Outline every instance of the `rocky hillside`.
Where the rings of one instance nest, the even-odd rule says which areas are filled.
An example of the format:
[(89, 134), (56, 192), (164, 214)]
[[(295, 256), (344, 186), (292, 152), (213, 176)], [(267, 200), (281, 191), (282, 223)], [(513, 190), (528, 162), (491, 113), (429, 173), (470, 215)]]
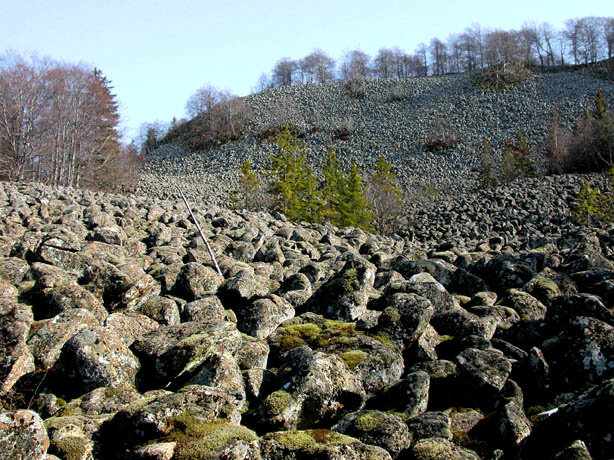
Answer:
[[(258, 141), (258, 134), (265, 130), (288, 121), (300, 127), (316, 165), (322, 164), (330, 145), (334, 146), (341, 159), (347, 164), (353, 159), (366, 171), (383, 155), (393, 164), (404, 188), (414, 190), (430, 186), (442, 194), (463, 191), (472, 185), (483, 137), (488, 136), (494, 145), (500, 148), (504, 139), (514, 140), (520, 131), (538, 152), (548, 131), (553, 105), (559, 109), (561, 122), (568, 127), (588, 107), (592, 107), (592, 97), (600, 86), (614, 108), (614, 83), (596, 79), (583, 72), (535, 75), (515, 88), (500, 92), (476, 87), (467, 74), (400, 80), (375, 80), (366, 82), (362, 98), (350, 97), (343, 82), (277, 88), (247, 97), (246, 101), (253, 111), (253, 120), (243, 139), (204, 153), (191, 153), (181, 144), (166, 145), (151, 155), (146, 169), (139, 180), (139, 193), (166, 199), (170, 197), (175, 185), (182, 185), (189, 197), (217, 205), (227, 204), (229, 191), (236, 187), (239, 167), (247, 157), (257, 167), (262, 167), (275, 147), (274, 143)], [(437, 138), (441, 127), (441, 120), (446, 120), (448, 130), (458, 143), (451, 149), (441, 153), (426, 152), (424, 144)]]
[(542, 187), (522, 182), (480, 196), (479, 204), (464, 198), (422, 208), (415, 236), (389, 238), (327, 225), (296, 225), (269, 214), (228, 211), (195, 201), (195, 213), (217, 256), (222, 274), (217, 273), (182, 202), (0, 183), (0, 459), (280, 460), (285, 459), (366, 460), (612, 458), (614, 387), (614, 227), (581, 228), (568, 221), (570, 193), (582, 178), (570, 176), (547, 180)]

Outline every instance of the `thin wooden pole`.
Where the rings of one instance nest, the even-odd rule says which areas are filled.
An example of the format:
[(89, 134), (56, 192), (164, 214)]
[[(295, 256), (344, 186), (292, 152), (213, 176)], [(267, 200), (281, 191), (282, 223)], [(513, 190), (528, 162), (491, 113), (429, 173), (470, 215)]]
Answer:
[(205, 244), (211, 259), (212, 259), (213, 263), (218, 274), (224, 277), (219, 267), (212, 249), (209, 244), (207, 239), (204, 234), (196, 218), (193, 213), (191, 208), (184, 194), (179, 186), (177, 186), (177, 190), (178, 190), (199, 232), (202, 239)]

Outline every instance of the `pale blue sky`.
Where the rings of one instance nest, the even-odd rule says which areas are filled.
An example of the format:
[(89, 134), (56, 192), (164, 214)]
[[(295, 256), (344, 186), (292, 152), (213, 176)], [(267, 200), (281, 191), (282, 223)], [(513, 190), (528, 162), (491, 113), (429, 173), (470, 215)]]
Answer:
[(66, 62), (84, 62), (97, 67), (113, 82), (126, 134), (130, 138), (143, 122), (185, 117), (184, 108), (189, 96), (206, 83), (242, 96), (250, 93), (261, 73), (269, 71), (281, 57), (302, 58), (318, 47), (337, 60), (345, 51), (358, 48), (374, 56), (379, 48), (397, 46), (413, 54), (417, 44), (438, 37), (444, 40), (451, 33), (459, 33), (476, 21), (484, 28), (519, 29), (525, 21), (549, 22), (559, 30), (566, 19), (589, 16), (614, 16), (613, 0), (516, 0), (510, 3), (491, 0), (467, 1), (440, 0), (436, 1), (365, 0), (257, 1), (250, 0), (218, 1), (174, 0), (0, 0), (0, 53), (9, 50), (25, 53), (32, 52)]

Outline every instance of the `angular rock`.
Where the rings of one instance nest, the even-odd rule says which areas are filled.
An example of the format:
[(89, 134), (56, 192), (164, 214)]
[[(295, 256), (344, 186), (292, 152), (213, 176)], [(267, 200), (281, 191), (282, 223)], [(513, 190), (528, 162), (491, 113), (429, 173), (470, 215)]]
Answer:
[(84, 309), (74, 308), (65, 311), (59, 314), (52, 319), (41, 321), (37, 326), (36, 332), (32, 335), (28, 341), (28, 345), (35, 359), (36, 366), (43, 370), (49, 370), (55, 365), (66, 342), (83, 329), (99, 325), (100, 321), (89, 311)]
[(488, 405), (501, 391), (511, 373), (512, 368), (512, 364), (501, 351), (494, 349), (481, 350), (474, 348), (467, 348), (456, 357), (459, 374), (459, 382), (472, 392), (475, 396), (476, 403)]
[(4, 298), (0, 298), (0, 395), (6, 394), (21, 377), (26, 374), (35, 370), (35, 366), (34, 359), (26, 343), (33, 320), (31, 309), (24, 305), (14, 303)]
[(412, 447), (411, 452), (412, 458), (415, 460), (437, 460), (444, 459), (467, 460), (480, 460), (478, 454), (471, 450), (457, 446), (450, 441), (444, 438), (429, 438), (420, 440)]
[(227, 317), (223, 306), (219, 298), (214, 295), (208, 295), (194, 301), (187, 303), (181, 312), (182, 320), (186, 322), (193, 321), (222, 321)]
[(408, 426), (409, 430), (413, 437), (414, 441), (430, 438), (443, 438), (451, 441), (453, 436), (450, 429), (451, 423), (450, 417), (445, 412), (429, 411), (410, 419), (406, 422)]
[(231, 308), (236, 304), (242, 304), (257, 297), (265, 297), (269, 292), (269, 280), (256, 274), (251, 270), (247, 269), (243, 269), (225, 282), (221, 290), (220, 295), (225, 305)]
[(126, 346), (130, 347), (135, 341), (141, 338), (147, 333), (157, 329), (159, 325), (156, 321), (140, 313), (127, 311), (122, 313), (117, 312), (111, 314), (105, 319), (104, 326), (120, 337)]
[(237, 326), (240, 331), (259, 339), (265, 339), (282, 323), (288, 319), (294, 317), (295, 311), (292, 305), (284, 299), (276, 295), (272, 294), (265, 298), (258, 299), (242, 308), (234, 308), (237, 315), (238, 322)]
[(366, 444), (378, 446), (386, 450), (394, 460), (412, 444), (412, 436), (407, 426), (400, 417), (380, 411), (370, 410), (364, 410), (348, 414), (333, 426), (332, 430), (355, 438)]
[(358, 258), (347, 262), (338, 273), (318, 289), (303, 307), (304, 310), (320, 313), (328, 318), (346, 321), (355, 320), (365, 313), (370, 291), (372, 290), (375, 277), (375, 267), (363, 259)]
[(392, 340), (400, 346), (407, 346), (418, 339), (424, 332), (434, 314), (434, 309), (430, 301), (419, 295), (415, 294), (396, 293), (382, 301), (387, 305), (379, 319), (376, 331), (385, 334)]
[(163, 326), (158, 329), (147, 334), (133, 344), (132, 349), (142, 364), (142, 369), (139, 375), (139, 387), (151, 389), (158, 388), (164, 388), (171, 384), (180, 385), (198, 372), (208, 359), (225, 351), (235, 355), (241, 344), (241, 336), (233, 323), (217, 321), (209, 322), (193, 322), (183, 323), (176, 326)]
[(278, 378), (282, 384), (280, 390), (267, 397), (260, 406), (257, 412), (268, 426), (284, 429), (294, 429), (315, 424), (330, 423), (346, 413), (362, 408), (366, 397), (365, 391), (360, 382), (350, 371), (344, 361), (336, 355), (330, 355), (320, 352), (314, 352), (306, 346), (295, 348), (287, 353)]
[[(566, 449), (577, 440), (583, 441), (594, 458), (611, 458), (614, 453), (612, 441), (612, 431), (614, 427), (611, 416), (614, 405), (614, 379), (604, 381), (596, 387), (584, 393), (569, 403), (542, 414), (544, 419), (539, 421), (535, 426), (530, 436), (525, 440), (521, 453), (522, 458), (529, 460), (544, 458), (554, 458), (555, 454)], [(577, 452), (581, 455), (585, 450), (578, 446)]]
[(49, 440), (44, 423), (40, 416), (34, 412), (27, 410), (17, 410), (19, 411), (0, 412), (0, 457), (4, 459), (13, 459), (44, 460), (49, 446)]
[(130, 350), (122, 341), (120, 337), (109, 330), (100, 326), (90, 326), (79, 331), (64, 345), (60, 359), (62, 371), (78, 393), (88, 392), (98, 387), (134, 387), (136, 375), (140, 367), (140, 363)]
[(167, 297), (162, 297), (155, 295), (148, 298), (139, 308), (139, 312), (154, 320), (161, 325), (176, 325), (181, 322), (179, 309), (175, 301)]
[(291, 458), (301, 459), (314, 458), (325, 460), (359, 460), (366, 459), (391, 460), (390, 455), (382, 448), (365, 444), (348, 436), (324, 429), (293, 431), (285, 431), (267, 434), (261, 438), (259, 442), (263, 458), (270, 460), (285, 460)]

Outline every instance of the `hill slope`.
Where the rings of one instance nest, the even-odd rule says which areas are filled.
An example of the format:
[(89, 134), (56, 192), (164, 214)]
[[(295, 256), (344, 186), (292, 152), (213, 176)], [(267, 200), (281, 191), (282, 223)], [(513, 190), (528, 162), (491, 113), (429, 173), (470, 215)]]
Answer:
[[(256, 134), (266, 128), (290, 121), (302, 128), (315, 165), (321, 164), (330, 145), (334, 146), (341, 159), (348, 164), (353, 158), (364, 170), (373, 165), (379, 155), (384, 155), (395, 167), (403, 186), (409, 188), (431, 185), (441, 192), (464, 190), (472, 181), (483, 136), (488, 136), (495, 146), (500, 146), (504, 139), (515, 139), (520, 131), (526, 136), (531, 146), (540, 149), (548, 130), (553, 104), (559, 109), (562, 123), (568, 126), (592, 104), (592, 96), (600, 86), (610, 103), (614, 107), (614, 84), (594, 78), (588, 74), (577, 72), (536, 75), (515, 88), (498, 93), (476, 87), (466, 74), (403, 80), (375, 80), (366, 82), (363, 99), (349, 97), (342, 81), (328, 84), (276, 88), (247, 97), (246, 101), (255, 114), (244, 138), (205, 153), (189, 153), (184, 145), (174, 144), (164, 146), (150, 156), (148, 164), (140, 179), (139, 193), (165, 198), (173, 195), (172, 185), (181, 184), (191, 198), (218, 205), (226, 204), (229, 191), (235, 187), (240, 164), (248, 157), (257, 168), (266, 164), (269, 155), (275, 148), (274, 144), (258, 141)], [(455, 147), (443, 153), (425, 152), (425, 143), (434, 138), (442, 119), (446, 119), (458, 142)], [(355, 132), (346, 139), (337, 138), (335, 132), (343, 128)]]

